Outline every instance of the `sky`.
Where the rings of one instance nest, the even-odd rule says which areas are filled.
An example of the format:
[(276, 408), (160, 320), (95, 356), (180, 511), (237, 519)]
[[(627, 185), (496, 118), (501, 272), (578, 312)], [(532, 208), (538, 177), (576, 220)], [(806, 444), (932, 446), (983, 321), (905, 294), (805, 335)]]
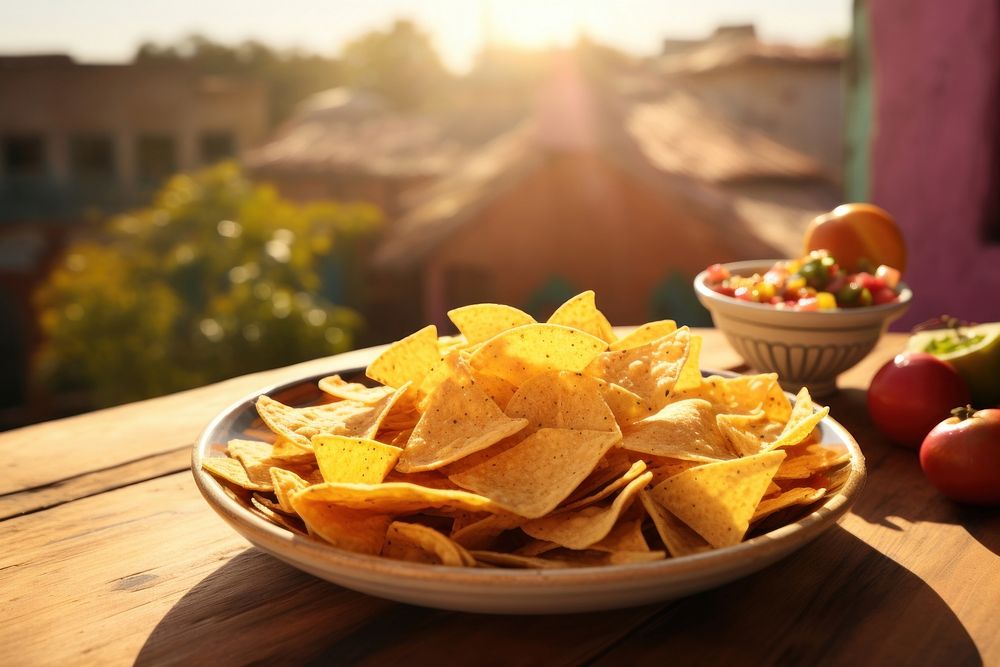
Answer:
[(83, 62), (118, 62), (128, 60), (143, 40), (172, 41), (196, 31), (224, 43), (254, 38), (279, 48), (297, 47), (332, 56), (347, 42), (366, 31), (386, 27), (396, 18), (411, 18), (431, 34), (446, 64), (457, 72), (467, 69), (488, 33), (494, 41), (534, 47), (567, 44), (581, 33), (640, 56), (655, 53), (664, 37), (692, 38), (706, 35), (721, 23), (754, 22), (763, 40), (810, 44), (829, 36), (848, 34), (852, 0), (328, 0), (4, 0), (0, 5), (0, 53), (67, 52)]

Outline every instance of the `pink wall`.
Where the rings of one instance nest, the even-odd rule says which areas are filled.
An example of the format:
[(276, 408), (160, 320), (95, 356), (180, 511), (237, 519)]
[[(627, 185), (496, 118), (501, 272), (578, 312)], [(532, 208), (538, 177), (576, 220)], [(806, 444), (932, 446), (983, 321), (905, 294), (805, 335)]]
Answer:
[[(995, 0), (872, 0), (867, 3), (871, 22), (876, 106), (872, 148), (870, 199), (894, 214), (904, 230), (910, 257), (906, 278), (916, 294), (912, 309), (894, 328), (902, 328), (943, 313), (976, 321), (1000, 321), (1000, 233), (988, 244), (981, 239), (987, 208), (1000, 185), (996, 162), (1000, 157), (1000, 25), (1000, 3)], [(1000, 231), (1000, 218), (991, 222)]]

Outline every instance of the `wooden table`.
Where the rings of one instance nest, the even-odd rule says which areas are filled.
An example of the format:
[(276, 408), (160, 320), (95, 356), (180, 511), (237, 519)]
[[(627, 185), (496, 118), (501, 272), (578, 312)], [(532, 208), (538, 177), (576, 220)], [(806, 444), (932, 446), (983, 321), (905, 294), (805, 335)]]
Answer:
[[(229, 404), (263, 386), (343, 365), (364, 365), (372, 351), (360, 351), (230, 380), (195, 390), (0, 434), (5, 473), (0, 478), (0, 583), (2, 664), (219, 664), (315, 662), (337, 664), (697, 664), (863, 664), (1000, 665), (1000, 511), (958, 507), (938, 495), (923, 479), (915, 452), (891, 446), (874, 430), (865, 410), (865, 388), (877, 367), (903, 347), (904, 336), (886, 335), (872, 355), (841, 378), (842, 391), (829, 401), (833, 415), (855, 435), (866, 454), (870, 478), (861, 499), (842, 523), (793, 556), (757, 574), (715, 590), (668, 603), (604, 613), (540, 617), (486, 616), (423, 609), (369, 597), (311, 577), (253, 548), (223, 523), (198, 494), (188, 467), (192, 444), (210, 419)], [(716, 331), (704, 330), (703, 367), (736, 368), (740, 361)]]

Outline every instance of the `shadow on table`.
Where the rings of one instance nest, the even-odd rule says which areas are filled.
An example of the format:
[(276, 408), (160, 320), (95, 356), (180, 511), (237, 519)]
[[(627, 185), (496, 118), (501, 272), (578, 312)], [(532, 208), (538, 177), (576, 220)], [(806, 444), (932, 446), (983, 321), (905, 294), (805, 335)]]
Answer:
[(706, 664), (799, 664), (816, 665), (917, 664), (979, 665), (983, 662), (975, 643), (953, 611), (922, 579), (837, 526), (803, 550), (751, 577), (671, 604), (597, 661), (598, 665), (639, 664), (661, 665), (676, 661)]
[(136, 665), (185, 664), (277, 664), (300, 663), (316, 653), (317, 637), (328, 644), (351, 632), (388, 608), (392, 603), (348, 590), (309, 575), (253, 548), (249, 548), (231, 559), (193, 587), (169, 610), (147, 639), (136, 660)]
[(578, 664), (593, 656), (655, 614), (662, 605), (587, 614), (540, 617), (479, 615), (429, 609), (396, 603), (356, 593), (305, 574), (255, 549), (247, 549), (206, 577), (182, 597), (154, 628), (137, 657), (136, 665), (185, 664), (413, 664), (504, 664), (535, 665)]
[(242, 552), (191, 589), (165, 616), (150, 635), (137, 660), (137, 665), (195, 661), (202, 663), (422, 664), (433, 661), (449, 664), (578, 664), (598, 660), (606, 664), (914, 664), (979, 665), (983, 661), (971, 637), (950, 608), (924, 581), (837, 525), (806, 548), (764, 571), (718, 589), (666, 604), (590, 614), (530, 617), (476, 615), (432, 610), (393, 603), (355, 593), (306, 575), (254, 549)]
[(893, 520), (897, 518), (912, 522), (927, 522), (960, 525), (986, 548), (1000, 556), (1000, 508), (983, 508), (963, 506), (953, 502), (939, 494), (923, 475), (917, 451), (896, 445), (877, 432), (868, 415), (865, 391), (847, 388), (830, 399), (831, 412), (858, 440), (865, 455), (868, 471), (868, 481), (865, 489), (852, 509), (853, 513), (869, 522), (895, 530), (903, 529)]

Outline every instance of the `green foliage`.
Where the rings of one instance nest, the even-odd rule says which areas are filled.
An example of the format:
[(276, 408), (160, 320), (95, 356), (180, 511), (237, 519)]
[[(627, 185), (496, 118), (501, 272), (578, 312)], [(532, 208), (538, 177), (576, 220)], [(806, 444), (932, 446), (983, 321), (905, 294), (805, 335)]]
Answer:
[(276, 124), (290, 117), (296, 105), (311, 94), (345, 84), (378, 93), (399, 109), (410, 109), (442, 103), (452, 90), (453, 79), (443, 64), (430, 38), (411, 21), (397, 20), (388, 29), (371, 31), (346, 44), (340, 58), (325, 57), (299, 50), (277, 50), (253, 39), (231, 46), (195, 33), (174, 43), (144, 42), (133, 57), (136, 63), (185, 63), (204, 73), (250, 78), (265, 83), (269, 91), (271, 121)]
[(380, 93), (397, 108), (410, 109), (432, 105), (450, 94), (453, 80), (443, 64), (430, 38), (411, 21), (397, 19), (387, 31), (372, 31), (348, 43), (341, 52), (341, 63), (347, 83), (355, 87)]
[(711, 327), (713, 323), (710, 313), (700, 303), (694, 291), (692, 282), (693, 278), (678, 271), (671, 271), (664, 280), (655, 287), (650, 299), (650, 320), (669, 319), (691, 326)]
[(97, 238), (74, 243), (36, 295), (40, 326), (46, 340), (36, 366), (37, 379), (54, 391), (89, 391), (97, 405), (108, 405), (184, 389), (232, 376), (347, 350), (364, 323), (354, 309), (333, 303), (327, 295), (350, 294), (355, 307), (362, 303), (355, 263), (381, 221), (377, 208), (362, 204), (341, 205), (332, 202), (298, 205), (281, 198), (271, 187), (250, 183), (234, 164), (223, 164), (193, 175), (176, 175), (158, 194), (152, 207), (114, 217)]

